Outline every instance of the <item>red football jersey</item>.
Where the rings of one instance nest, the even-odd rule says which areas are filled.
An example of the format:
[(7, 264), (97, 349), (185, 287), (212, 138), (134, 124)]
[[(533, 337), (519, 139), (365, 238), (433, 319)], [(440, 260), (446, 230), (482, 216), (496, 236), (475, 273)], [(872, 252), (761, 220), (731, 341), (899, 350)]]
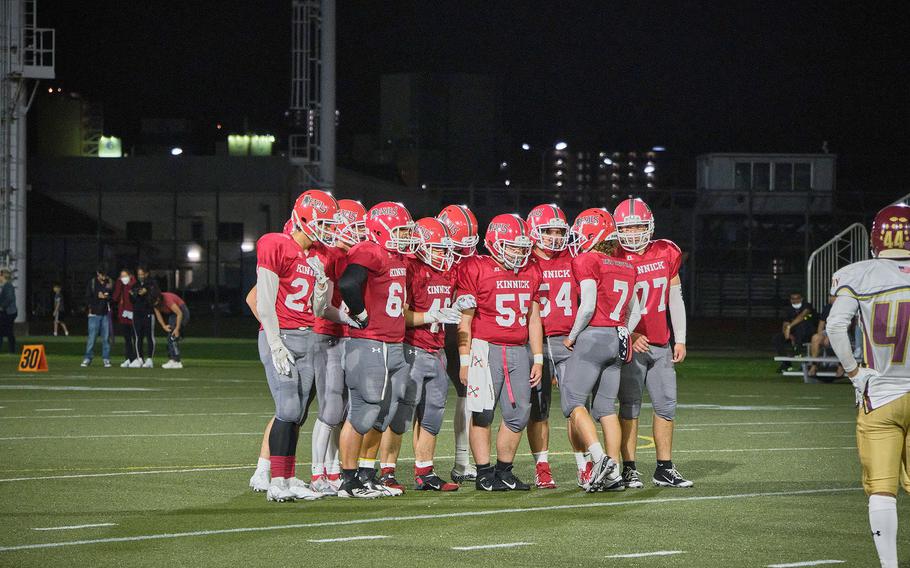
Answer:
[(541, 307), (541, 314), (545, 336), (557, 336), (568, 335), (573, 325), (577, 310), (578, 296), (578, 287), (572, 275), (572, 258), (568, 251), (553, 253), (550, 259), (545, 259), (532, 253), (532, 262), (536, 262), (540, 268), (542, 276), (542, 283), (540, 287)]
[(641, 254), (621, 250), (619, 255), (634, 265), (637, 271), (635, 291), (638, 295), (641, 306), (641, 319), (635, 331), (646, 336), (651, 344), (664, 345), (670, 340), (670, 330), (668, 324), (668, 302), (670, 281), (678, 275), (682, 259), (682, 253), (676, 244), (671, 241), (662, 239), (651, 242)]
[(279, 280), (275, 309), (280, 329), (293, 329), (301, 327), (311, 327), (315, 319), (311, 309), (310, 300), (315, 280), (315, 276), (305, 261), (306, 257), (304, 251), (289, 235), (281, 233), (267, 233), (257, 241), (257, 267), (265, 268), (276, 274)]
[(370, 320), (366, 329), (349, 329), (348, 333), (350, 337), (371, 339), (391, 343), (402, 342), (405, 334), (405, 326), (403, 314), (404, 306), (407, 302), (406, 286), (407, 270), (404, 257), (398, 253), (389, 251), (371, 241), (365, 241), (357, 244), (348, 251), (347, 264), (359, 264), (368, 270), (368, 276), (364, 288), (364, 303)]
[(575, 280), (579, 283), (592, 278), (597, 284), (597, 301), (595, 311), (589, 325), (596, 327), (617, 327), (625, 324), (627, 312), (636, 281), (635, 270), (631, 263), (594, 251), (581, 253), (572, 260), (572, 267)]
[[(338, 308), (342, 303), (341, 293), (337, 283), (344, 271), (344, 269), (347, 265), (347, 254), (344, 249), (337, 247), (323, 247), (322, 250), (321, 258), (325, 267), (326, 276), (334, 283), (333, 295), (331, 299), (331, 306)], [(316, 333), (338, 337), (346, 336), (347, 331), (345, 326), (324, 318), (317, 317), (314, 326), (314, 330)]]
[(456, 283), (459, 294), (471, 294), (476, 298), (477, 306), (472, 323), (472, 336), (499, 345), (523, 345), (528, 343), (528, 327), (527, 318), (532, 302), (540, 302), (539, 291), (541, 283), (540, 267), (535, 263), (530, 263), (517, 272), (502, 268), (492, 257), (484, 255), (475, 255), (460, 262), (456, 277)]
[[(426, 312), (432, 309), (437, 309), (451, 306), (454, 289), (454, 276), (451, 271), (441, 272), (432, 268), (417, 258), (410, 257), (405, 260), (408, 268), (407, 283), (407, 293), (410, 309), (416, 312)], [(434, 353), (445, 346), (445, 330), (443, 324), (438, 323), (406, 328), (405, 341), (409, 344)]]

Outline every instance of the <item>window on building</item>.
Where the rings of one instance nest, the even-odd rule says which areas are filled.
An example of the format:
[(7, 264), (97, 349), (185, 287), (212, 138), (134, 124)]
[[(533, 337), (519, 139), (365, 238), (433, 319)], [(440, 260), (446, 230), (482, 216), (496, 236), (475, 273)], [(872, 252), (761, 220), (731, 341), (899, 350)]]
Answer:
[(222, 222), (218, 224), (218, 239), (226, 241), (243, 241), (243, 223), (229, 222)]
[(197, 218), (192, 220), (191, 225), (191, 240), (198, 242), (204, 241), (204, 224), (202, 220)]
[(126, 233), (127, 239), (135, 241), (150, 241), (152, 238), (152, 222), (136, 221), (128, 221), (126, 224)]
[(774, 182), (773, 191), (793, 191), (793, 163), (774, 163)]
[(752, 164), (749, 162), (735, 162), (734, 189), (739, 190), (747, 190), (751, 189)]
[(812, 163), (794, 163), (794, 190), (799, 191), (808, 191), (812, 189)]
[(757, 162), (752, 164), (752, 189), (756, 191), (766, 191), (770, 190), (770, 164), (766, 162)]

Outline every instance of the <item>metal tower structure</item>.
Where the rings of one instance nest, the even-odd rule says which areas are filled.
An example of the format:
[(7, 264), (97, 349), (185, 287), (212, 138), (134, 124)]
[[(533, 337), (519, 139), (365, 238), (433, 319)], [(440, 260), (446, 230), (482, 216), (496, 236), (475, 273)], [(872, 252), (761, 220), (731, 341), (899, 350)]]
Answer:
[(26, 116), (40, 80), (54, 78), (54, 55), (55, 33), (53, 29), (37, 27), (36, 0), (0, 0), (0, 265), (11, 270), (16, 292), (18, 315), (17, 321), (25, 321), (27, 312), (26, 304)]
[(315, 186), (330, 190), (335, 187), (335, 139), (336, 117), (335, 90), (335, 0), (292, 0), (292, 43), (291, 50), (292, 72), (290, 106), (289, 110), (292, 123), (292, 128), (289, 141), (289, 159), (301, 170), (300, 183), (309, 187)]

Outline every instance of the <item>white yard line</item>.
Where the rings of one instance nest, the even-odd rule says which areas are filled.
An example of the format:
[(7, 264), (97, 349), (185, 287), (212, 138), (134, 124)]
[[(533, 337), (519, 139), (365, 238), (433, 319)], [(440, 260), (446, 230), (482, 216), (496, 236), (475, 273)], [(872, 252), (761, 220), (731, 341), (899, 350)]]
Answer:
[(0, 385), (0, 390), (34, 390), (57, 391), (93, 391), (116, 392), (138, 392), (157, 391), (162, 389), (153, 388), (133, 387), (99, 387), (77, 386), (58, 386), (36, 385)]
[(414, 521), (477, 517), (508, 514), (535, 513), (552, 511), (590, 509), (594, 508), (691, 502), (774, 497), (795, 497), (800, 496), (861, 491), (859, 487), (852, 488), (835, 488), (755, 493), (645, 499), (633, 499), (625, 501), (604, 501), (548, 506), (455, 512), (449, 513), (367, 518), (254, 527), (243, 527), (172, 533), (165, 533), (70, 541), (4, 546), (0, 548), (0, 552), (7, 552), (112, 543), (160, 540), (214, 535), (278, 531), (286, 530)]
[(149, 413), (152, 411), (146, 410), (114, 410), (116, 411), (111, 411), (111, 414), (128, 414), (145, 413)]
[(70, 408), (43, 408), (39, 409), (35, 409), (36, 412), (48, 412), (67, 411), (71, 411), (74, 409)]
[[(105, 414), (73, 415), (51, 415), (44, 417), (49, 419), (53, 418), (57, 419), (62, 418), (68, 419), (83, 418), (128, 418), (132, 416), (145, 418), (152, 417), (175, 417), (198, 416), (248, 416), (271, 417), (275, 413), (265, 414), (257, 412), (235, 412), (213, 413), (175, 413), (171, 414), (163, 413), (157, 413), (139, 414), (135, 411), (127, 411), (116, 414), (112, 413), (117, 411), (111, 413)], [(0, 416), (0, 419), (14, 419), (33, 418), (33, 416), (22, 415), (18, 416)]]
[(778, 564), (767, 565), (767, 568), (792, 568), (810, 566), (837, 564), (846, 563), (842, 560), (815, 560), (813, 561), (809, 561), (792, 563)]
[(513, 543), (507, 543), (483, 545), (456, 547), (451, 547), (452, 550), (463, 551), (469, 551), (485, 549), (498, 549), (532, 545), (535, 543), (525, 542), (515, 542)]
[(66, 526), (52, 527), (34, 528), (31, 530), (38, 531), (45, 531), (68, 530), (72, 530), (88, 528), (107, 527), (113, 526), (117, 526), (117, 523), (97, 523), (95, 524), (89, 524)]
[(339, 538), (315, 539), (310, 539), (306, 542), (315, 543), (321, 543), (344, 542), (363, 540), (373, 540), (391, 538), (386, 535), (367, 535), (365, 536), (359, 536)]
[(659, 551), (640, 553), (621, 554), (611, 555), (606, 556), (606, 558), (637, 558), (655, 556), (666, 556), (682, 554), (686, 553), (684, 551), (673, 550), (675, 551)]
[(790, 432), (784, 431), (760, 431), (756, 432), (744, 432), (748, 435), (756, 435), (777, 434), (791, 434)]
[(29, 436), (0, 437), (0, 441), (50, 440), (89, 439), (124, 438), (148, 438), (171, 437), (202, 437), (225, 436), (261, 436), (263, 432), (218, 432), (216, 433), (182, 433), (160, 434), (103, 434), (93, 435)]

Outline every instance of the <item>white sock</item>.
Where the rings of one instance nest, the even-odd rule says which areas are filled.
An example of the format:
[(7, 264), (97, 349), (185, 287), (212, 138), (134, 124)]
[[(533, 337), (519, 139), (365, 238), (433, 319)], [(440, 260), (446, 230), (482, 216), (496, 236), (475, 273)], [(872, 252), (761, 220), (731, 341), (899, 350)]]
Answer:
[(535, 458), (536, 463), (547, 463), (548, 461), (548, 451), (542, 451), (544, 452), (533, 453), (533, 457)]
[(588, 446), (588, 451), (595, 462), (599, 461), (605, 457), (605, 454), (601, 444), (598, 441)]
[(257, 466), (256, 470), (261, 471), (270, 472), (270, 460), (267, 458), (258, 457)]
[(358, 458), (358, 467), (361, 468), (376, 469), (376, 459), (372, 459)]
[(898, 518), (896, 504), (896, 496), (872, 495), (869, 498), (869, 520), (874, 543), (878, 553), (882, 568), (898, 568), (897, 547), (896, 541), (898, 525)]
[(333, 427), (329, 440), (324, 459), (324, 463), (326, 464), (326, 472), (329, 474), (336, 474), (340, 473), (341, 469), (339, 457), (339, 442), (341, 429), (340, 425), (336, 427)]
[(415, 467), (420, 468), (424, 468), (428, 467), (432, 468), (433, 464), (433, 460), (428, 460), (430, 461), (415, 461)]
[(383, 469), (395, 469), (396, 467), (396, 463), (392, 462), (394, 463), (380, 463), (380, 468)]
[(587, 467), (588, 460), (585, 454), (581, 452), (574, 452), (573, 455), (574, 455), (577, 467), (579, 470), (583, 470)]
[(455, 441), (455, 466), (467, 467), (469, 463), (469, 442), (468, 433), (470, 421), (466, 403), (466, 398), (457, 396), (456, 401), (454, 419)]
[(332, 432), (332, 428), (317, 418), (314, 424), (312, 433), (311, 452), (311, 472), (314, 477), (323, 475), (325, 468), (325, 456), (329, 441)]

